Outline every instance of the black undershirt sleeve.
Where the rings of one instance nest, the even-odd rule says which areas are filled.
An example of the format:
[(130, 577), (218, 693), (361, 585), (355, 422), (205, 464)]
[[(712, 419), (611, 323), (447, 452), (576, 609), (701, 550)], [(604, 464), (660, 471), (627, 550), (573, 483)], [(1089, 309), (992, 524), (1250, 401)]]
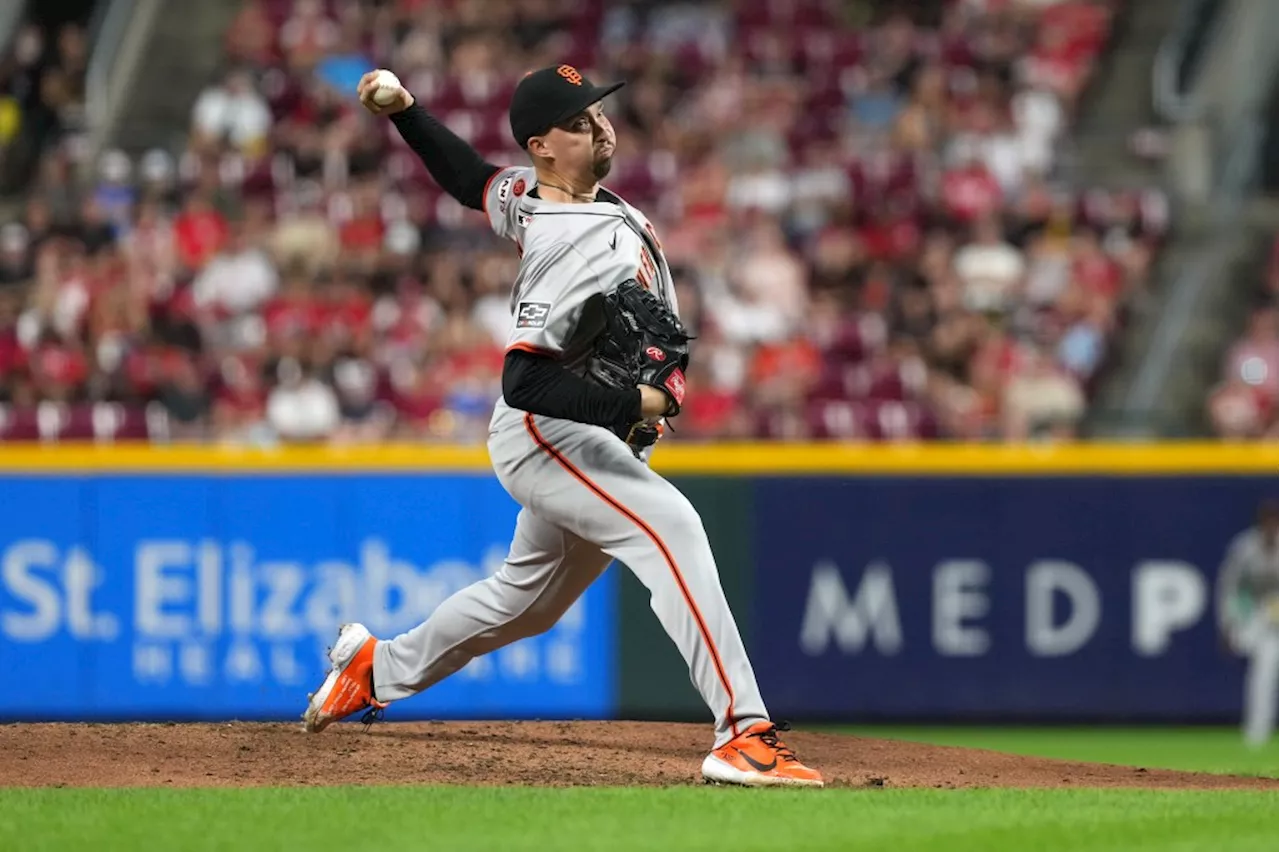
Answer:
[(506, 353), (502, 378), (503, 395), (507, 405), (531, 413), (611, 428), (641, 420), (641, 401), (639, 388), (615, 389), (597, 384), (564, 368), (552, 358), (519, 350), (512, 350)]
[(490, 178), (499, 171), (500, 167), (487, 162), (464, 140), (455, 134), (419, 104), (415, 103), (409, 108), (389, 116), (403, 138), (425, 165), (432, 177), (442, 189), (465, 206), (477, 210), (483, 210), (485, 188)]

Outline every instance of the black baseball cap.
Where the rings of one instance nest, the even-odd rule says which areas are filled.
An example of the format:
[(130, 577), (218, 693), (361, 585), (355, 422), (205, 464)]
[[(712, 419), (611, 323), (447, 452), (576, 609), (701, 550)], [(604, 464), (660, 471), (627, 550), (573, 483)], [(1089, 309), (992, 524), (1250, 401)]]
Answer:
[(530, 138), (544, 133), (622, 87), (624, 81), (597, 87), (573, 66), (562, 64), (530, 72), (521, 80), (513, 94), (509, 110), (509, 117), (513, 136), (521, 148), (526, 148)]

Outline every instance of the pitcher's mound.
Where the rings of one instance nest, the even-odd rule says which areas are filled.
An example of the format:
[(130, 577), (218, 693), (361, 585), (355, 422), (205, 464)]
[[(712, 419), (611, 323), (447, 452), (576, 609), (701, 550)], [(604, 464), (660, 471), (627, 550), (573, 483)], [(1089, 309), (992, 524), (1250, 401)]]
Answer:
[[(366, 732), (357, 724), (339, 724), (318, 735), (304, 734), (299, 725), (250, 723), (202, 724), (0, 724), (0, 786), (226, 786), (375, 784), (576, 785), (655, 786), (699, 783), (699, 767), (711, 743), (709, 725), (613, 722), (383, 723)], [(805, 762), (823, 772), (831, 787), (1104, 787), (1238, 789), (1275, 789), (1275, 780), (1057, 761), (983, 751), (799, 731), (785, 737)]]

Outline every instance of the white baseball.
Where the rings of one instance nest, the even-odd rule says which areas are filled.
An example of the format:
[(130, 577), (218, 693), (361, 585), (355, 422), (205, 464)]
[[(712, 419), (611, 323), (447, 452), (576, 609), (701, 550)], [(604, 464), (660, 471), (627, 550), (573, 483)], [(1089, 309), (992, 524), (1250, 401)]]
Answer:
[(395, 74), (387, 70), (379, 70), (375, 78), (375, 88), (371, 98), (378, 106), (387, 106), (393, 103), (397, 98), (402, 86), (401, 82)]

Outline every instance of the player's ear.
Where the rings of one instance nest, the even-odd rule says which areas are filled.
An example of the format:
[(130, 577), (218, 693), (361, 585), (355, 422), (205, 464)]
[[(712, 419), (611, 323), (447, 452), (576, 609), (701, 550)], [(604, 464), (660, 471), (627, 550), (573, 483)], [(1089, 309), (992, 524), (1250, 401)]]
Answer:
[(536, 136), (530, 138), (526, 149), (531, 156), (543, 158), (551, 158), (552, 154), (549, 146), (545, 137), (541, 136)]

